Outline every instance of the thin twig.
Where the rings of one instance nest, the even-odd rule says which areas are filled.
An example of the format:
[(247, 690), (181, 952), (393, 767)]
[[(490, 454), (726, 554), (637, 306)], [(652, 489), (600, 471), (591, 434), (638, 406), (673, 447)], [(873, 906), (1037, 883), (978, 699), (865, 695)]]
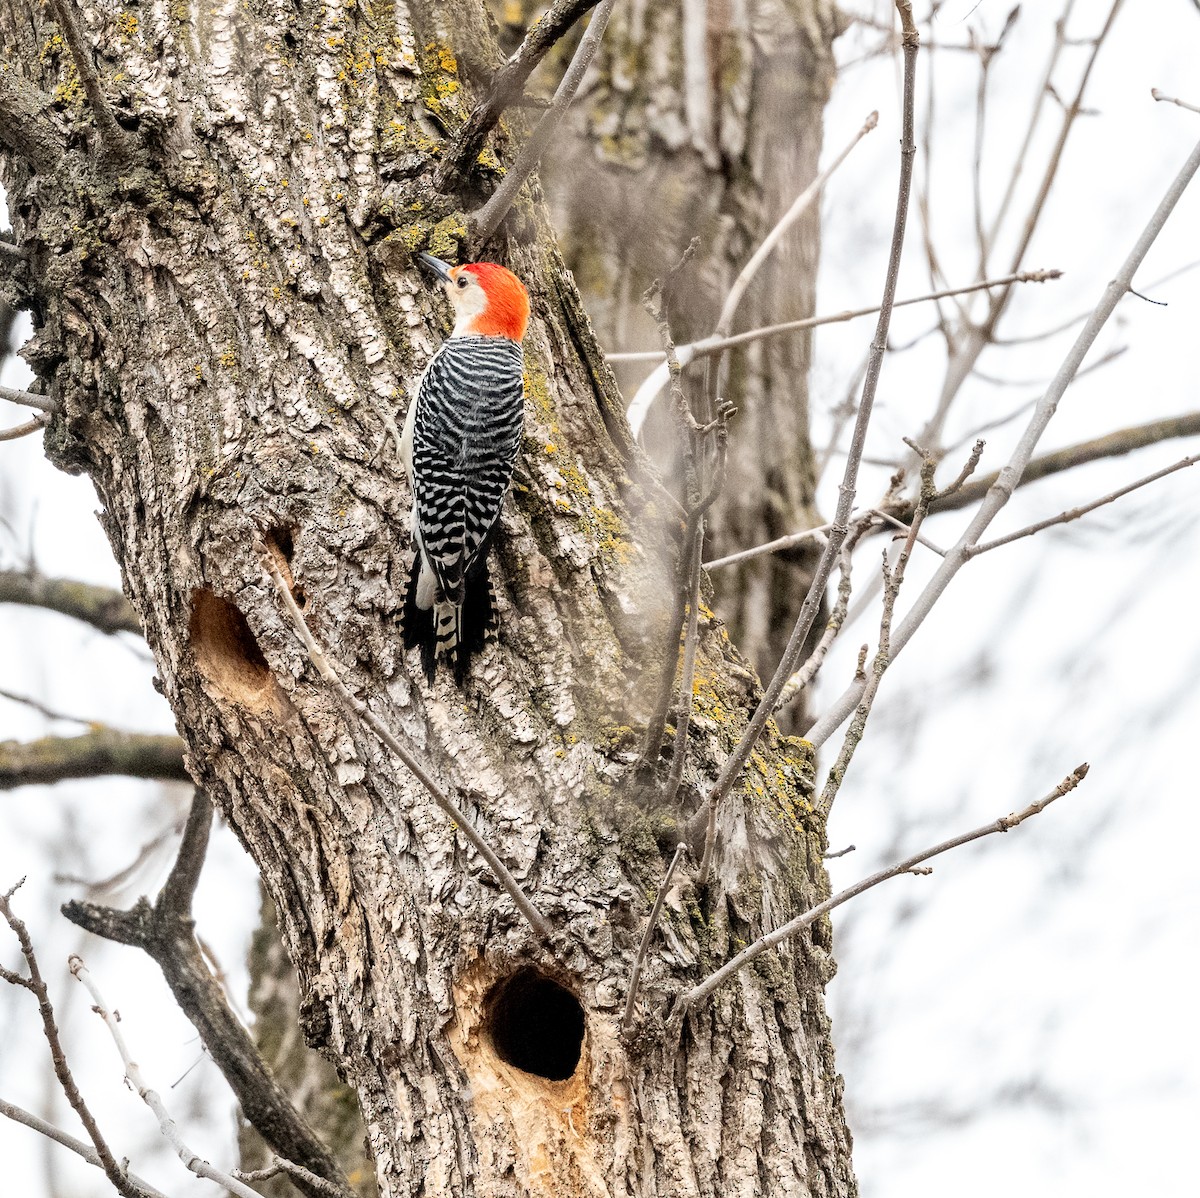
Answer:
[(919, 41), (909, 3), (896, 0), (904, 28), (904, 88), (900, 170), (895, 218), (881, 307), (833, 524), (784, 654), (740, 742), (725, 763), (698, 816), (705, 823), (705, 845), (699, 880), (703, 886), (710, 876), (715, 841), (717, 808), (722, 798), (728, 794), (762, 734), (786, 682), (795, 671), (834, 564), (849, 531), (848, 519), (853, 509), (857, 476), (882, 364), (903, 247), (915, 151), (914, 137), (915, 67)]
[(61, 411), (61, 405), (53, 399), (26, 391), (0, 386), (0, 399), (24, 406), (34, 408), (50, 414), (55, 414)]
[(933, 479), (936, 465), (931, 455), (926, 452), (923, 456), (919, 498), (905, 544), (894, 567), (889, 569), (887, 550), (883, 555), (883, 572), (884, 594), (877, 649), (872, 662), (870, 673), (864, 680), (863, 691), (834, 766), (829, 771), (816, 809), (822, 819), (826, 820), (865, 731), (875, 698), (890, 663), (890, 638), (895, 605), (913, 549), (919, 538), (919, 531), (935, 492)]
[(1166, 102), (1193, 112), (1200, 113), (1200, 106), (1163, 93), (1156, 88), (1151, 88), (1151, 94), (1154, 100), (1160, 102)]
[(543, 115), (519, 154), (517, 160), (508, 170), (494, 193), (469, 220), (473, 240), (478, 244), (487, 242), (504, 219), (525, 182), (535, 169), (563, 118), (598, 48), (613, 7), (616, 0), (601, 0), (555, 93), (551, 107)]
[[(1006, 288), (989, 297), (987, 312), (982, 321), (967, 328), (965, 337), (952, 353), (934, 411), (916, 438), (923, 444), (935, 447), (941, 443), (943, 430), (951, 407), (984, 350), (994, 339), (995, 331), (1014, 294), (1013, 288)], [(1009, 260), (1008, 271), (1015, 271), (1020, 267), (1046, 207), (1046, 202), (1057, 175), (1069, 136), (1082, 109), (1085, 92), (1100, 51), (1113, 25), (1123, 0), (1113, 0), (1103, 27), (1093, 43), (1073, 98), (1064, 107), (1063, 118), (1037, 191), (1029, 207), (1014, 250)]]
[[(862, 138), (876, 126), (879, 113), (873, 112), (847, 145), (798, 197), (756, 250), (741, 271), (723, 305), (712, 340), (719, 341), (727, 339), (740, 301), (754, 276), (786, 231), (820, 196), (828, 180)], [(627, 419), (636, 437), (652, 403), (669, 379), (669, 367), (663, 361), (641, 385), (627, 409)], [(679, 361), (684, 365), (692, 359), (681, 356)]]
[(775, 712), (780, 710), (795, 699), (810, 686), (824, 663), (832, 644), (846, 623), (848, 608), (852, 587), (852, 560), (855, 547), (868, 526), (868, 522), (860, 521), (854, 524), (839, 555), (839, 570), (840, 574), (837, 599), (820, 639), (810, 656), (785, 684), (776, 703)]
[(716, 990), (748, 964), (772, 948), (793, 937), (840, 905), (889, 879), (907, 874), (926, 861), (951, 850), (994, 833), (1007, 832), (1039, 813), (1056, 800), (1076, 788), (1087, 774), (1090, 767), (1085, 763), (1078, 767), (1046, 796), (1020, 811), (998, 819), (972, 831), (952, 838), (903, 860), (856, 883), (756, 941), (678, 1000), (674, 1015), (676, 1019)]
[(345, 686), (311, 633), (297, 604), (273, 557), (264, 547), (260, 546), (260, 562), (271, 578), (296, 632), (307, 650), (310, 661), (346, 707), (360, 718), (414, 775), (437, 805), (484, 860), (536, 934), (544, 940), (551, 936), (553, 927), (531, 902), (509, 870), (481, 836), (467, 817), (438, 784), (418, 758), (397, 739), (388, 726)]
[[(0, 1099), (0, 1114), (37, 1132), (47, 1138), (67, 1148), (95, 1167), (104, 1168), (101, 1158), (94, 1148), (57, 1127), (16, 1105)], [(142, 1198), (167, 1198), (163, 1193), (127, 1169), (124, 1176), (134, 1190)]]
[(878, 126), (879, 112), (873, 111), (848, 143), (834, 159), (800, 194), (759, 245), (737, 276), (724, 301), (715, 329), (715, 336), (724, 337), (729, 335), (743, 296), (759, 270), (789, 230), (820, 196), (828, 181), (862, 139)]
[(250, 1171), (235, 1169), (231, 1171), (233, 1176), (242, 1182), (253, 1182), (268, 1180), (282, 1173), (311, 1188), (314, 1192), (327, 1198), (345, 1198), (347, 1191), (295, 1163), (276, 1156), (270, 1165), (262, 1169)]
[(518, 49), (496, 73), (485, 97), (473, 111), (452, 145), (446, 151), (434, 178), (435, 189), (444, 193), (472, 168), (488, 134), (498, 121), (505, 108), (518, 100), (530, 75), (550, 50), (598, 0), (556, 0), (530, 28)]
[(1048, 519), (1032, 524), (1000, 538), (970, 547), (968, 556), (973, 557), (1056, 525), (1071, 522), (1136, 490), (1177, 471), (1191, 466), (1200, 460), (1200, 455), (1192, 455), (1116, 490), (1088, 504), (1068, 510)]
[(27, 422), (0, 431), (0, 442), (13, 441), (40, 431), (46, 427), (49, 419), (48, 415), (39, 415)]
[(658, 889), (631, 971), (626, 1002), (622, 1022), (622, 1031), (627, 1031), (631, 1025), (635, 1003), (640, 983), (641, 974), (651, 938), (659, 918), (663, 904), (674, 874), (687, 850), (686, 844), (681, 842), (677, 846)]
[(167, 1110), (159, 1094), (147, 1085), (136, 1062), (132, 1058), (117, 1019), (100, 992), (80, 956), (72, 954), (68, 961), (70, 972), (87, 989), (93, 1000), (93, 1009), (102, 1018), (112, 1037), (123, 1063), (127, 1082), (156, 1116), (161, 1131), (187, 1169), (198, 1176), (219, 1183), (239, 1198), (262, 1198), (257, 1192), (202, 1158), (183, 1141), (177, 1125)]
[[(823, 316), (813, 317), (766, 326), (725, 337), (712, 336), (676, 347), (682, 365), (687, 366), (691, 361), (731, 348), (779, 335), (852, 320), (878, 313), (879, 307), (875, 305)], [(970, 285), (937, 291), (896, 301), (892, 308), (901, 307), (1018, 283), (1040, 283), (1061, 278), (1063, 273), (1055, 268), (1020, 272), (999, 278), (984, 280)], [(661, 350), (607, 353), (604, 358), (611, 363), (663, 362), (665, 357)]]
[(127, 1176), (112, 1154), (77, 1086), (66, 1058), (46, 984), (40, 971), (30, 935), (25, 924), (12, 910), (11, 897), (21, 882), (0, 896), (0, 912), (16, 936), (30, 975), (25, 979), (0, 966), (0, 975), (5, 981), (29, 990), (38, 1001), (44, 1037), (50, 1050), (54, 1071), (65, 1097), (82, 1122), (95, 1150), (99, 1164), (111, 1184), (124, 1198), (146, 1198), (139, 1186)]
[[(1117, 430), (1104, 436), (1053, 451), (1031, 460), (1023, 472), (1017, 485), (1021, 487), (1087, 463), (1127, 454), (1165, 441), (1200, 435), (1200, 410)], [(931, 511), (939, 513), (968, 506), (981, 500), (996, 483), (1001, 474), (997, 471), (965, 484), (957, 493), (935, 500)], [(900, 511), (901, 518), (907, 513)]]
[(704, 563), (704, 568), (711, 571), (740, 563), (761, 556), (790, 549), (811, 539), (818, 539), (832, 528), (832, 523), (826, 523), (804, 531), (783, 536), (768, 542), (739, 551)]
[(0, 697), (29, 708), (49, 720), (86, 724), (92, 723), (92, 721), (62, 713), (29, 696), (23, 695), (0, 688)]
[[(1007, 502), (1030, 465), (1033, 452), (1092, 344), (1124, 295), (1130, 288), (1134, 275), (1200, 165), (1200, 145), (1199, 141), (1170, 186), (1114, 279), (1110, 283), (1071, 348), (1029, 422), (1007, 464), (993, 480), (975, 517), (935, 572), (892, 638), (893, 658), (908, 643), (959, 570), (967, 562), (970, 547), (978, 543), (988, 526)], [(815, 747), (819, 747), (854, 710), (862, 688), (854, 682), (806, 734)], [(949, 506), (957, 506), (976, 483), (964, 487), (948, 501)]]
[(311, 1198), (325, 1198), (331, 1185), (339, 1198), (353, 1198), (352, 1191), (334, 1157), (289, 1098), (233, 1010), (220, 983), (207, 963), (196, 936), (191, 904), (206, 855), (212, 819), (212, 805), (203, 791), (196, 790), (174, 865), (153, 906), (143, 897), (128, 912), (74, 900), (61, 908), (66, 918), (96, 935), (141, 949), (159, 965), (172, 994), (199, 1034), (207, 1052), (229, 1083), (246, 1120), (257, 1130), (271, 1150), (325, 1181), (319, 1188), (298, 1177), (296, 1184)]

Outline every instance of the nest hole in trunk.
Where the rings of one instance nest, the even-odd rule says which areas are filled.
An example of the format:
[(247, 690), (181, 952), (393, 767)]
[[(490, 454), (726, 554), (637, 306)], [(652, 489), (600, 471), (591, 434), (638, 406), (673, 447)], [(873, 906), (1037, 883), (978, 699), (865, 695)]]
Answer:
[(494, 986), (487, 1001), (485, 1026), (496, 1054), (508, 1064), (526, 1073), (552, 1081), (562, 1081), (571, 1077), (580, 1062), (585, 1024), (583, 1008), (577, 998), (563, 986), (535, 969), (526, 967)]

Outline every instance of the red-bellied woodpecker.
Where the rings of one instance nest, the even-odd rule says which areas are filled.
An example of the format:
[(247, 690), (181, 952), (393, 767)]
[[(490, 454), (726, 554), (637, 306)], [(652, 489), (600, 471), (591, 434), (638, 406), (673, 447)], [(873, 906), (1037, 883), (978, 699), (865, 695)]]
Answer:
[(424, 252), (419, 261), (441, 279), (456, 314), (452, 333), (428, 364), (407, 413), (400, 445), (401, 460), (413, 491), (412, 533), (417, 552), (405, 599), (401, 625), (405, 647), (420, 647), (426, 676), (433, 682), (438, 655), (449, 659), (461, 686), (472, 655), (482, 648), (495, 625), (494, 603), (486, 558), (504, 497), (511, 479), (523, 432), (523, 339), (530, 311), (526, 288), (506, 267), (484, 262), (453, 267)]

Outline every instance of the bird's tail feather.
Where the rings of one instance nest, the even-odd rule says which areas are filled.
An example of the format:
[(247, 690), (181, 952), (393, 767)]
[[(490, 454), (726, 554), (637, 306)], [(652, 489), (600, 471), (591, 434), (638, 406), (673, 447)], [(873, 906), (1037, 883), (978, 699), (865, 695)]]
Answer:
[(466, 580), (463, 603), (455, 604), (435, 600), (432, 609), (420, 609), (416, 602), (419, 555), (410, 579), (401, 620), (401, 631), (406, 648), (420, 647), (423, 668), (429, 683), (434, 681), (437, 658), (444, 658), (453, 666), (456, 682), (461, 687), (464, 683), (471, 659), (496, 637), (496, 616), (494, 592), (486, 561)]

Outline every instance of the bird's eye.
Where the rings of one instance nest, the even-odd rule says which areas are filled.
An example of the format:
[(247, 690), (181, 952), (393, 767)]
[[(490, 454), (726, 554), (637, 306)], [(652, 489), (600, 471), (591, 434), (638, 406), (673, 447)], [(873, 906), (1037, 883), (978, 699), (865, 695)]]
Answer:
[(456, 279), (456, 285), (460, 288), (465, 288), (468, 284), (468, 280), (465, 276), (461, 276)]

